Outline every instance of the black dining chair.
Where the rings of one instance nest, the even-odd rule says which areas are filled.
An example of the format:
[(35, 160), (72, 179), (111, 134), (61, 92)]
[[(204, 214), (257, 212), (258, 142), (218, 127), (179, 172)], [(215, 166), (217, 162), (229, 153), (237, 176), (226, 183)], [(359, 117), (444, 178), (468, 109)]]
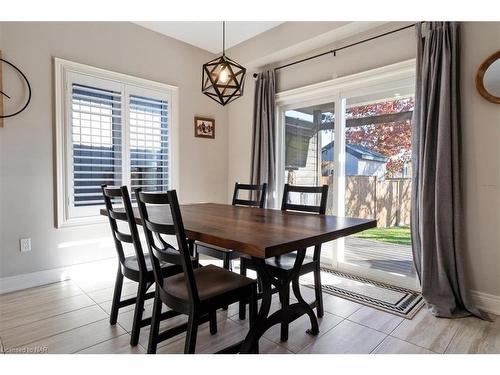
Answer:
[[(296, 186), (285, 184), (281, 208), (282, 211), (290, 211), (325, 214), (328, 194), (328, 185), (316, 187), (304, 186)], [(293, 252), (270, 258), (266, 260), (266, 266), (271, 274), (278, 275), (282, 284), (280, 288), (274, 291), (279, 293), (280, 299), (282, 306), (289, 306), (291, 275), (297, 253)], [(302, 275), (313, 272), (314, 276), (315, 301), (310, 304), (312, 308), (316, 307), (317, 311), (317, 316), (321, 318), (324, 314), (322, 294), (321, 274), (320, 265), (321, 245), (315, 245), (312, 258), (309, 253), (304, 260), (300, 270), (300, 275)], [(290, 193), (297, 193), (311, 195), (315, 195), (320, 194), (319, 201), (319, 205), (311, 204), (299, 204), (291, 202)], [(255, 270), (249, 258), (241, 258), (240, 275), (246, 275), (247, 268)], [(288, 338), (288, 323), (281, 323), (281, 341), (286, 341)], [(240, 319), (245, 319), (245, 304), (240, 302), (239, 315)]]
[[(267, 195), (267, 184), (263, 183), (262, 185), (242, 184), (236, 182), (234, 188), (232, 201), (232, 205), (239, 206), (255, 207), (264, 208)], [(232, 270), (232, 260), (239, 258), (241, 256), (239, 253), (235, 252), (230, 249), (226, 249), (212, 245), (210, 245), (200, 242), (196, 242), (196, 250), (197, 254), (203, 254), (223, 261), (223, 268), (230, 270)], [(249, 194), (248, 198), (239, 196), (241, 191), (247, 191)]]
[[(107, 213), (118, 257), (118, 269), (115, 284), (110, 317), (110, 325), (116, 325), (119, 309), (134, 304), (135, 306), (130, 344), (135, 347), (138, 343), (141, 328), (151, 323), (151, 318), (143, 318), (144, 304), (146, 300), (154, 297), (154, 292), (147, 292), (154, 283), (154, 278), (152, 264), (149, 254), (144, 254), (142, 248), (127, 187), (108, 187), (102, 184), (101, 188), (104, 198)], [(138, 283), (137, 297), (121, 300), (121, 295), (124, 277)], [(166, 277), (182, 272), (182, 266), (164, 262), (161, 266), (161, 273)], [(128, 221), (129, 234), (122, 232), (118, 227), (117, 220)], [(132, 245), (135, 255), (125, 257), (124, 244)], [(166, 312), (159, 318), (166, 319), (175, 316), (172, 312)], [(115, 204), (123, 205), (123, 208), (115, 208)]]
[[(163, 193), (144, 192), (137, 188), (135, 192), (151, 259), (155, 278), (156, 292), (153, 310), (153, 315), (148, 347), (148, 353), (155, 353), (157, 344), (164, 339), (164, 332), (159, 334), (160, 314), (163, 303), (174, 311), (188, 315), (187, 330), (184, 353), (195, 353), (198, 326), (202, 321), (215, 320), (215, 311), (229, 304), (243, 300), (250, 305), (250, 327), (254, 326), (257, 312), (256, 281), (234, 273), (230, 271), (213, 265), (209, 265), (197, 268), (193, 268), (176, 191), (174, 190)], [(152, 205), (165, 207), (171, 215), (171, 223), (159, 222), (151, 217), (149, 213)], [(164, 277), (161, 271), (161, 262), (166, 262), (182, 266), (183, 272), (174, 276)], [(177, 242), (177, 247), (170, 245), (163, 236), (175, 235)], [(227, 353), (236, 350), (237, 344), (224, 349), (219, 353)], [(258, 353), (258, 348), (253, 349)]]

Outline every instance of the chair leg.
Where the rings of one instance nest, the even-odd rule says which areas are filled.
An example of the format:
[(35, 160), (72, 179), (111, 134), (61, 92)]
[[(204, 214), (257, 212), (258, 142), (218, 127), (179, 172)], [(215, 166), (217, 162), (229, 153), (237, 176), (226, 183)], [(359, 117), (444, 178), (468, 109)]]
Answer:
[(210, 315), (209, 326), (210, 330), (210, 334), (213, 335), (217, 333), (217, 319), (216, 310), (212, 310), (209, 314)]
[[(240, 300), (239, 305), (239, 319), (241, 320), (245, 320), (246, 318), (246, 303), (244, 300)], [(240, 258), (240, 275), (245, 276), (246, 276), (247, 273), (246, 262), (244, 258)]]
[(147, 286), (145, 282), (141, 281), (139, 284), (138, 288), (134, 314), (133, 325), (131, 335), (130, 345), (135, 346), (138, 344), (140, 332), (142, 318), (143, 314), (145, 297), (146, 291), (146, 286)]
[(118, 313), (119, 309), (119, 305), (121, 297), (122, 288), (123, 284), (123, 275), (122, 275), (120, 267), (118, 267), (118, 269), (115, 283), (114, 292), (111, 310), (110, 319), (110, 323), (111, 325), (115, 325), (117, 321)]
[(162, 302), (159, 296), (158, 290), (156, 291), (155, 296), (152, 316), (152, 320), (150, 330), (149, 340), (147, 352), (149, 354), (155, 354), (156, 352), (158, 341), (158, 336), (161, 317)]
[(320, 264), (318, 263), (317, 262), (316, 267), (314, 273), (315, 295), (316, 300), (317, 304), (317, 317), (319, 318), (323, 317), (324, 314), (323, 303), (322, 291), (321, 276)]
[(184, 353), (187, 354), (194, 354), (195, 352), (196, 343), (198, 326), (198, 318), (195, 314), (191, 313), (189, 316), (186, 337)]
[[(283, 309), (289, 306), (290, 292), (290, 286), (289, 282), (284, 282), (280, 289), (279, 294), (281, 305)], [(285, 322), (281, 323), (281, 329), (280, 340), (283, 341), (287, 341), (288, 339), (289, 327), (289, 323), (288, 322)]]
[[(257, 322), (258, 311), (257, 300), (257, 289), (255, 285), (253, 285), (252, 288), (251, 296), (249, 302), (249, 324), (251, 330), (256, 324)], [(259, 347), (258, 342), (257, 342), (254, 348), (253, 353), (255, 354), (259, 354)]]
[[(231, 269), (231, 263), (230, 259), (229, 254), (228, 252), (224, 252), (223, 255), (223, 268), (229, 270)], [(223, 310), (226, 311), (228, 308), (227, 304), (226, 306), (223, 306)]]
[(231, 266), (230, 255), (228, 252), (224, 252), (223, 255), (223, 268), (229, 270), (231, 270)]

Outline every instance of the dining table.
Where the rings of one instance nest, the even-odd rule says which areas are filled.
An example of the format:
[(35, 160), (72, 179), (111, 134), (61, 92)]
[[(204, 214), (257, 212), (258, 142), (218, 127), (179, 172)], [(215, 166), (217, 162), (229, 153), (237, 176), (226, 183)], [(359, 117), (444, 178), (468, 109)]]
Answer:
[[(304, 315), (309, 317), (311, 327), (307, 330), (308, 334), (315, 335), (319, 333), (318, 321), (311, 306), (305, 301), (301, 294), (299, 280), (299, 272), (308, 248), (376, 227), (377, 220), (328, 215), (322, 215), (299, 212), (229, 205), (214, 203), (181, 204), (181, 212), (187, 238), (191, 244), (197, 241), (235, 251), (250, 259), (256, 270), (261, 283), (261, 293), (262, 299), (256, 320), (243, 341), (237, 344), (237, 351), (241, 353), (251, 353), (262, 336), (270, 327), (283, 322), (290, 323)], [(266, 264), (266, 259), (292, 252), (296, 252), (295, 262), (291, 273), (293, 293), (297, 302), (281, 308), (270, 314), (273, 286), (276, 287), (280, 284), (279, 275), (269, 273)], [(164, 207), (153, 206), (148, 209), (150, 218), (155, 222), (172, 223), (170, 211)], [(133, 207), (136, 224), (143, 225), (137, 208)], [(106, 210), (101, 208), (100, 213), (107, 216)]]

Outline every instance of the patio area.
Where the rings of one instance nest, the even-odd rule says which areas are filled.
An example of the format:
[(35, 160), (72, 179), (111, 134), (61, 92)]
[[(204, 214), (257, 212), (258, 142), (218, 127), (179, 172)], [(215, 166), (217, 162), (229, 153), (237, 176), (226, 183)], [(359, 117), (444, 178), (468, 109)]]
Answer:
[(412, 251), (411, 246), (396, 244), (386, 243), (372, 240), (368, 240), (355, 237), (347, 237), (345, 240), (345, 249), (344, 256), (346, 262), (360, 266), (400, 275), (412, 278), (416, 278), (416, 273), (413, 264)]

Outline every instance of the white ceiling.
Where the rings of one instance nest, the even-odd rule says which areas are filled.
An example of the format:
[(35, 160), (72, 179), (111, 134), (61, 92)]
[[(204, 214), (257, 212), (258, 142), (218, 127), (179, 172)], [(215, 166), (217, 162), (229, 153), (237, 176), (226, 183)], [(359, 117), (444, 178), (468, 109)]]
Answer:
[[(204, 21), (148, 21), (146, 22), (133, 22), (139, 25), (146, 28), (190, 44), (216, 54), (222, 52), (222, 22)], [(227, 49), (253, 37), (279, 25), (284, 22), (264, 21), (230, 21), (226, 23), (226, 49)]]

